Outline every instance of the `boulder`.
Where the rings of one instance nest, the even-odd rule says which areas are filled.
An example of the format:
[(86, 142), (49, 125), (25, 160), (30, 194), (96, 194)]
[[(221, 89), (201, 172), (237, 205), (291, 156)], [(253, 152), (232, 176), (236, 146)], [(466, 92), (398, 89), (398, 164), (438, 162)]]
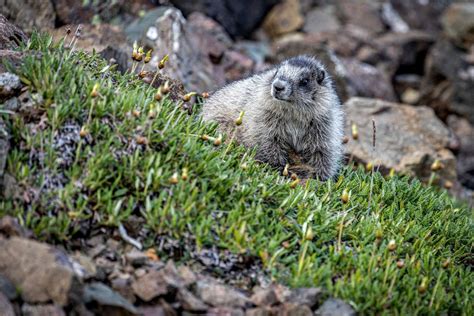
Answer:
[(457, 150), (457, 170), (461, 184), (473, 190), (474, 190), (474, 126), (467, 119), (454, 115), (450, 115), (447, 119), (447, 123), (449, 127), (457, 137), (457, 141), (459, 142)]
[(337, 0), (335, 2), (337, 10), (341, 20), (344, 23), (352, 26), (356, 26), (363, 29), (371, 34), (376, 34), (381, 33), (386, 29), (380, 14), (381, 10), (381, 5), (380, 1), (366, 0)]
[(312, 9), (306, 14), (304, 26), (303, 31), (307, 33), (316, 33), (328, 31), (336, 31), (342, 26), (336, 14), (336, 9), (334, 5), (327, 5), (320, 7), (316, 7)]
[(355, 59), (341, 58), (342, 65), (345, 69), (347, 87), (349, 96), (359, 96), (382, 99), (390, 101), (396, 101), (396, 97), (392, 86), (390, 78), (377, 68), (369, 64), (361, 62)]
[(283, 2), (273, 7), (266, 17), (262, 25), (264, 30), (269, 36), (273, 38), (289, 33), (299, 30), (304, 24), (304, 19), (301, 13), (299, 0), (284, 0)]
[(357, 314), (355, 310), (348, 304), (341, 300), (339, 299), (331, 298), (326, 301), (325, 301), (321, 307), (317, 309), (314, 315), (319, 316), (354, 316)]
[[(437, 173), (443, 180), (456, 181), (456, 161), (454, 155), (448, 148), (451, 140), (449, 131), (446, 127), (435, 115), (431, 108), (424, 106), (413, 106), (393, 103), (377, 100), (357, 97), (349, 100), (343, 105), (346, 116), (346, 135), (351, 135), (351, 127), (353, 123), (357, 125), (359, 135), (357, 140), (351, 139), (347, 145), (347, 153), (355, 160), (363, 163), (372, 162), (383, 172), (393, 168), (397, 172), (418, 177), (425, 180), (431, 176), (431, 165), (437, 159), (445, 167)], [(376, 145), (374, 150), (372, 140), (373, 134), (372, 119), (376, 122)]]
[(77, 283), (73, 268), (66, 254), (46, 244), (31, 240), (18, 237), (12, 237), (9, 239), (0, 239), (0, 274), (6, 275), (9, 279), (21, 292), (21, 296), (24, 301), (28, 303), (40, 303), (53, 302), (58, 305), (64, 306), (71, 302), (72, 297), (76, 297), (81, 290), (80, 286)]
[(50, 0), (34, 1), (36, 0), (0, 0), (0, 14), (2, 14), (9, 20), (20, 27), (25, 31), (30, 33), (35, 29), (44, 31), (53, 29), (55, 26), (56, 15), (53, 4)]
[(0, 73), (0, 103), (19, 93), (20, 90), (22, 86), (20, 79), (16, 74), (14, 74), (7, 72), (3, 72), (5, 73)]
[(187, 90), (199, 92), (213, 90), (225, 84), (227, 79), (233, 80), (251, 72), (253, 65), (251, 59), (229, 49), (232, 43), (229, 37), (221, 26), (211, 19), (199, 13), (190, 14), (187, 22), (179, 10), (172, 8), (168, 8), (145, 33), (145, 36), (141, 42), (154, 49), (154, 57), (151, 62), (152, 68), (164, 55), (169, 54), (169, 60), (161, 72), (169, 77), (182, 81)]
[(395, 0), (389, 0), (389, 2), (394, 9), (403, 20), (409, 27), (411, 29), (423, 30), (433, 34), (435, 34), (439, 32), (441, 28), (440, 21), (440, 17), (443, 12), (449, 5), (452, 0), (447, 1), (443, 0), (417, 1)]
[(59, 306), (51, 304), (41, 305), (36, 305), (24, 304), (21, 309), (22, 315), (25, 316), (64, 316), (66, 315), (63, 309)]
[(230, 307), (244, 307), (251, 302), (244, 294), (226, 285), (220, 284), (213, 280), (201, 280), (196, 283), (196, 295), (204, 302), (212, 306), (219, 307), (223, 306)]
[(200, 12), (220, 23), (232, 37), (248, 37), (260, 24), (271, 8), (281, 0), (263, 0), (259, 1), (245, 0), (238, 1), (230, 0), (215, 1), (209, 0), (196, 0), (192, 1), (184, 0), (171, 0), (170, 2), (178, 8), (187, 16), (193, 12)]
[(453, 42), (462, 47), (469, 49), (474, 43), (474, 3), (455, 3), (450, 5), (443, 15), (441, 21), (442, 21), (443, 29), (446, 34)]
[(6, 17), (0, 14), (0, 50), (9, 49), (13, 49), (18, 47), (21, 42), (25, 43), (28, 39), (25, 33), (19, 28), (13, 24), (8, 21)]
[(474, 100), (474, 58), (464, 51), (458, 48), (448, 40), (440, 38), (430, 51), (427, 58), (425, 68), (426, 73), (421, 84), (421, 98), (420, 103), (428, 105), (436, 110), (438, 116), (444, 119), (451, 113), (455, 113), (466, 118), (472, 123), (474, 123), (474, 106), (472, 100)]
[(138, 310), (128, 301), (109, 287), (101, 283), (96, 282), (86, 285), (84, 288), (83, 301), (95, 315), (139, 315)]
[(7, 297), (1, 292), (0, 293), (0, 311), (2, 316), (15, 316), (15, 313), (14, 308)]

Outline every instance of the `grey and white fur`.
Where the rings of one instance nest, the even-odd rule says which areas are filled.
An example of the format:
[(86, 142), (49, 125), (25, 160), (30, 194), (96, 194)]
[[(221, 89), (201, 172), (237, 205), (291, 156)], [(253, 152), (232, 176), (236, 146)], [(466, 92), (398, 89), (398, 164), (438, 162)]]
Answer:
[[(218, 90), (204, 103), (202, 116), (204, 120), (217, 122), (221, 131), (226, 133), (231, 137), (233, 133), (236, 140), (248, 147), (257, 147), (256, 158), (275, 167), (283, 169), (285, 165), (298, 163), (310, 166), (312, 176), (325, 180), (337, 174), (343, 154), (343, 112), (331, 79), (321, 62), (311, 56), (298, 56), (286, 60), (274, 68), (248, 78), (234, 82)], [(245, 111), (242, 124), (237, 127), (235, 122), (241, 111)]]

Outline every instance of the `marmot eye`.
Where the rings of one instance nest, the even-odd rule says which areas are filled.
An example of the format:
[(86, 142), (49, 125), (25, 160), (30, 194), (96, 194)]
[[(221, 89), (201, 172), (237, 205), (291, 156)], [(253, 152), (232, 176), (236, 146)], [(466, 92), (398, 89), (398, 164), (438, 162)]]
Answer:
[(303, 79), (300, 81), (300, 85), (302, 86), (305, 86), (309, 84), (309, 79)]

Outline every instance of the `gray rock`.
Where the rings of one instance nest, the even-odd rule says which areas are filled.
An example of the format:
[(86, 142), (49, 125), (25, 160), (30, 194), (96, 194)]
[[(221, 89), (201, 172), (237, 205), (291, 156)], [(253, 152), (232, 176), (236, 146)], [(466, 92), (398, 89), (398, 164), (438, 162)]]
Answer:
[(92, 312), (102, 315), (112, 315), (121, 314), (138, 315), (138, 311), (131, 303), (115, 292), (109, 287), (101, 283), (93, 283), (86, 285), (84, 289), (83, 300), (86, 306), (95, 306)]
[(389, 2), (406, 24), (412, 29), (423, 30), (432, 33), (437, 33), (441, 29), (440, 22), (440, 17), (444, 10), (448, 7), (452, 0), (447, 0), (414, 1), (398, 0), (389, 0)]
[(17, 25), (30, 34), (35, 29), (44, 30), (42, 31), (53, 29), (55, 25), (56, 14), (52, 2), (49, 0), (36, 1), (32, 0), (19, 0), (15, 1), (7, 0), (0, 0), (0, 13), (13, 23)]
[(324, 292), (319, 288), (295, 288), (297, 289), (292, 289), (289, 295), (285, 297), (285, 301), (299, 305), (306, 305), (311, 308), (319, 304), (319, 302)]
[(474, 3), (455, 3), (450, 5), (443, 15), (441, 19), (444, 31), (452, 41), (461, 46), (469, 49), (472, 44), (474, 44)]
[(471, 123), (474, 123), (474, 107), (472, 101), (474, 98), (474, 58), (455, 46), (447, 40), (441, 39), (431, 49), (426, 62), (426, 74), (423, 78), (421, 86), (421, 99), (420, 103), (428, 105), (434, 108), (440, 117), (446, 118), (448, 114), (453, 113), (463, 116), (468, 119)]
[[(4, 50), (5, 49), (13, 49), (17, 47), (21, 42), (25, 43), (28, 39), (25, 33), (19, 28), (13, 24), (8, 21), (1, 13), (0, 15), (0, 49)], [(0, 0), (1, 4), (2, 0)]]
[(144, 301), (148, 302), (157, 297), (162, 296), (167, 294), (173, 290), (166, 281), (165, 276), (163, 270), (155, 271), (157, 270), (153, 270), (148, 272), (148, 273), (137, 279), (132, 283), (133, 290), (138, 297)]
[(336, 15), (336, 9), (334, 5), (328, 5), (321, 7), (316, 7), (312, 9), (306, 14), (304, 28), (303, 26), (303, 31), (307, 33), (315, 33), (327, 31), (335, 31), (339, 29), (341, 25), (339, 20)]
[(0, 311), (2, 316), (15, 316), (15, 314), (14, 309), (7, 296), (5, 296), (0, 290)]
[(286, 303), (273, 309), (278, 311), (278, 315), (285, 316), (312, 316), (313, 312), (311, 310), (307, 305), (303, 305), (295, 303)]
[(140, 266), (145, 264), (148, 259), (148, 256), (143, 252), (135, 248), (133, 248), (133, 249), (125, 254), (125, 258), (129, 264), (133, 265), (134, 266)]
[(316, 310), (315, 315), (318, 316), (354, 316), (356, 315), (356, 311), (348, 304), (341, 300), (339, 299), (331, 298), (326, 301), (325, 301), (321, 307)]
[(25, 302), (32, 303), (41, 303), (51, 301), (58, 305), (63, 306), (67, 305), (70, 301), (71, 297), (77, 294), (81, 289), (76, 280), (72, 266), (66, 254), (46, 244), (30, 240), (17, 237), (12, 237), (9, 239), (0, 240), (0, 274), (7, 275), (16, 288), (20, 289), (22, 298)]
[(363, 63), (355, 59), (342, 58), (340, 59), (345, 70), (347, 86), (349, 96), (359, 96), (383, 99), (390, 101), (395, 101), (396, 97), (389, 77), (377, 68), (369, 64)]
[(255, 308), (247, 309), (245, 315), (248, 316), (272, 316), (273, 314), (272, 308), (268, 307), (259, 307)]
[(255, 305), (260, 306), (270, 306), (275, 304), (278, 302), (278, 298), (272, 286), (270, 286), (266, 288), (261, 288), (259, 287), (254, 289), (254, 292), (250, 299)]
[(37, 305), (23, 304), (22, 309), (21, 307), (22, 315), (25, 316), (64, 316), (66, 315), (63, 309), (60, 307), (56, 305), (51, 304), (43, 305)]
[[(448, 148), (451, 139), (449, 130), (435, 115), (431, 108), (424, 106), (414, 106), (392, 103), (379, 100), (363, 98), (352, 98), (343, 105), (346, 116), (346, 135), (351, 135), (351, 123), (355, 123), (358, 128), (358, 140), (351, 139), (346, 146), (347, 153), (357, 161), (364, 163), (373, 162), (377, 167), (379, 164), (382, 172), (393, 168), (398, 172), (421, 178), (425, 180), (431, 176), (431, 164), (437, 159), (444, 165), (444, 169), (438, 171), (438, 175), (444, 180), (456, 181), (456, 161), (454, 155)], [(372, 118), (376, 123), (376, 146), (374, 152), (372, 141), (373, 132), (372, 125)]]
[(1, 102), (8, 99), (18, 93), (21, 88), (21, 83), (20, 79), (17, 75), (10, 73), (6, 72), (0, 74), (0, 102)]
[(17, 298), (18, 294), (17, 290), (11, 281), (6, 277), (2, 275), (0, 275), (0, 293), (2, 293), (9, 300), (13, 300)]
[(238, 308), (224, 307), (216, 307), (208, 309), (206, 315), (209, 316), (243, 316), (246, 314), (245, 313), (242, 309)]
[(6, 189), (5, 185), (4, 184), (4, 172), (6, 165), (9, 150), (10, 146), (9, 139), (10, 141), (10, 135), (6, 125), (0, 117), (0, 191), (4, 196), (4, 189)]
[(410, 29), (408, 25), (400, 16), (396, 10), (395, 10), (390, 2), (385, 2), (382, 6), (382, 12), (381, 12), (384, 23), (388, 25), (392, 31), (398, 33), (402, 33), (406, 32)]
[(215, 281), (209, 280), (199, 280), (196, 285), (196, 292), (197, 296), (201, 298), (201, 300), (210, 305), (218, 307), (222, 306), (235, 307), (244, 307), (251, 302), (244, 294), (228, 286), (219, 284)]
[(339, 0), (335, 1), (338, 14), (340, 15), (341, 20), (347, 24), (361, 28), (372, 34), (380, 33), (384, 31), (384, 25), (380, 15), (381, 5), (379, 1), (367, 0)]
[(208, 306), (205, 304), (199, 299), (191, 292), (184, 288), (180, 288), (177, 295), (177, 299), (181, 304), (182, 308), (187, 311), (196, 312), (200, 312), (204, 311), (208, 309)]
[(465, 186), (473, 190), (474, 190), (474, 126), (466, 119), (451, 114), (447, 119), (447, 124), (456, 136), (459, 142), (459, 148), (457, 148), (457, 169), (459, 176), (459, 181)]

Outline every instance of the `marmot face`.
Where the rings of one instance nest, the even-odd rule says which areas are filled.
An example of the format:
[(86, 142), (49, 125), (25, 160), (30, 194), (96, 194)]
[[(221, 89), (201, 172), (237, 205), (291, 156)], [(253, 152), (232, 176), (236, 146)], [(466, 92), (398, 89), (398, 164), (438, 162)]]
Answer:
[[(285, 61), (276, 69), (274, 77), (271, 84), (270, 93), (275, 100), (287, 103), (286, 106), (291, 106), (314, 107), (320, 104), (323, 108), (327, 102), (317, 100), (323, 98), (329, 93), (332, 93), (332, 90), (328, 91), (329, 80), (327, 77), (327, 73), (322, 64), (313, 58), (306, 56), (298, 56)], [(313, 110), (319, 111), (328, 109), (322, 108)]]

